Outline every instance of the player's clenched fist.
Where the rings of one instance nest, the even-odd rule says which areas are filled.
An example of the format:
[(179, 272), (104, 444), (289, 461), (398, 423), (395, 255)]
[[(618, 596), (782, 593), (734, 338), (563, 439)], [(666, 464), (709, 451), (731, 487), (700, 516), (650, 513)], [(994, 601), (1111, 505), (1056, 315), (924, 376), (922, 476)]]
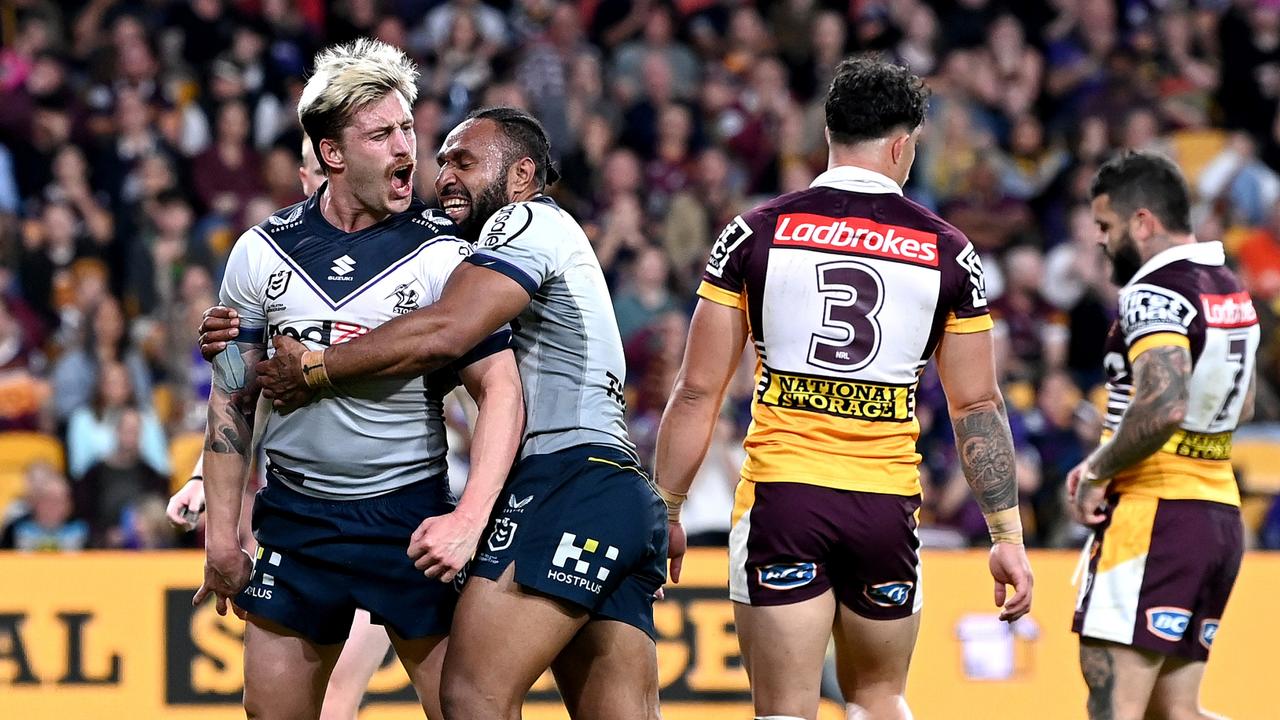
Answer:
[(475, 518), (455, 510), (449, 514), (426, 518), (413, 534), (407, 551), (416, 568), (424, 572), (425, 576), (447, 583), (452, 581), (471, 558), (486, 524), (486, 517)]

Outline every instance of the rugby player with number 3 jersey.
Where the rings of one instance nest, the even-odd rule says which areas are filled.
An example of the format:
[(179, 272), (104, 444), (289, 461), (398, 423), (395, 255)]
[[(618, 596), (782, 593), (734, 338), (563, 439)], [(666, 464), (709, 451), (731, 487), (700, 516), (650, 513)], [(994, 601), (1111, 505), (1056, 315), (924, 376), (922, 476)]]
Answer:
[(1230, 460), (1233, 431), (1252, 415), (1260, 329), (1252, 301), (1237, 276), (1227, 267), (1221, 242), (1198, 242), (1191, 231), (1189, 190), (1176, 164), (1153, 153), (1127, 153), (1101, 166), (1091, 186), (1092, 210), (1120, 292), (1119, 315), (1106, 340), (1105, 366), (1110, 401), (1102, 445), (1068, 474), (1072, 515), (1096, 531), (1088, 546), (1088, 571), (1078, 596), (1073, 628), (1080, 636), (1080, 664), (1089, 691), (1088, 712), (1091, 719), (1211, 718), (1199, 708), (1199, 690), (1205, 666), (1241, 563), (1244, 541), (1239, 496)]
[(659, 430), (655, 476), (668, 507), (672, 580), (678, 581), (686, 541), (678, 511), (708, 446), (725, 391), (749, 337), (757, 354), (757, 384), (730, 534), (730, 594), (757, 718), (813, 718), (817, 714), (822, 663), (834, 627), (837, 671), (851, 717), (896, 720), (911, 717), (903, 695), (922, 604), (917, 529), (920, 501), (915, 394), (918, 378), (935, 351), (954, 426), (963, 470), (988, 520), (993, 542), (990, 566), (1002, 619), (1013, 621), (1030, 609), (1032, 578), (1022, 541), (1011, 438), (996, 378), (992, 336), (980, 258), (959, 230), (903, 196), (929, 94), (920, 79), (901, 67), (872, 60), (846, 60), (837, 70), (826, 99), (829, 168), (805, 191), (784, 195), (735, 218), (716, 241), (704, 274), (683, 363)]

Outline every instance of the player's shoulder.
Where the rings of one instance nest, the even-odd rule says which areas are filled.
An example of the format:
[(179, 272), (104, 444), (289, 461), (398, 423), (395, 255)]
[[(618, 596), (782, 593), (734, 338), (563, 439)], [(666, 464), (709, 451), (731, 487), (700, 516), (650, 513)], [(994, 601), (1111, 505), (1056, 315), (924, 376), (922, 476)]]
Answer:
[(497, 210), (486, 222), (481, 231), (477, 246), (481, 248), (498, 248), (516, 241), (523, 243), (560, 240), (573, 229), (581, 230), (575, 220), (552, 199), (546, 196), (539, 196), (532, 199), (510, 203)]

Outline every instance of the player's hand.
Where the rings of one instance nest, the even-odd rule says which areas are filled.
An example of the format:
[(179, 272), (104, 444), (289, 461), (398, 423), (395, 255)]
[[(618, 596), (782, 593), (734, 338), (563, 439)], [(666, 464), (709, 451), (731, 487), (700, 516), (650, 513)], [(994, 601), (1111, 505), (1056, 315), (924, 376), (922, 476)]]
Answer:
[(451, 582), (471, 558), (475, 551), (486, 524), (487, 517), (476, 518), (456, 510), (448, 514), (426, 518), (412, 535), (407, 552), (417, 569), (423, 572), (426, 577), (438, 579), (445, 583)]
[(283, 335), (278, 335), (272, 338), (272, 344), (275, 351), (274, 356), (257, 364), (256, 369), (257, 377), (262, 389), (262, 395), (272, 400), (274, 407), (284, 414), (309, 403), (317, 392), (307, 386), (302, 371), (302, 355), (306, 350), (306, 346), (294, 339)]
[(176, 528), (186, 531), (192, 531), (196, 526), (200, 514), (204, 511), (205, 500), (203, 480), (191, 479), (181, 489), (170, 498), (166, 510), (166, 517)]
[[(1013, 622), (1023, 616), (1031, 609), (1032, 599), (1033, 574), (1023, 545), (1008, 543), (996, 543), (992, 546), (989, 558), (989, 569), (995, 582), (994, 593), (995, 605), (1002, 608), (999, 618), (1003, 621)], [(1015, 591), (1011, 598), (1007, 598), (1007, 588), (1010, 584)]]
[(229, 342), (233, 341), (238, 334), (239, 322), (238, 313), (233, 309), (219, 305), (204, 310), (202, 322), (198, 329), (200, 350), (202, 355), (206, 361), (211, 362), (215, 356), (223, 351)]
[(1090, 482), (1084, 480), (1088, 462), (1086, 458), (1068, 473), (1066, 486), (1069, 514), (1075, 521), (1089, 527), (1093, 527), (1101, 523), (1106, 519), (1105, 510), (1105, 501), (1107, 490), (1107, 484)]
[(211, 593), (216, 594), (216, 609), (219, 615), (225, 616), (229, 605), (237, 617), (245, 619), (245, 612), (234, 604), (233, 599), (249, 584), (252, 574), (253, 564), (249, 554), (238, 547), (231, 550), (222, 552), (207, 548), (203, 583), (194, 596), (192, 602), (193, 607), (197, 606)]
[(669, 577), (672, 583), (678, 584), (681, 574), (683, 558), (687, 549), (687, 538), (685, 530), (681, 522), (669, 522), (668, 552), (669, 564)]

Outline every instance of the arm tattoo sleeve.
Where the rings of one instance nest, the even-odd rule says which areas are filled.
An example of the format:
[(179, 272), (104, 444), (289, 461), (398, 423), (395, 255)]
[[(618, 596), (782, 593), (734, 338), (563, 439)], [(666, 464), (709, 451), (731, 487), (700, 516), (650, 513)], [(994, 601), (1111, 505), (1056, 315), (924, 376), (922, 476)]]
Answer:
[(235, 454), (247, 457), (250, 453), (255, 408), (258, 391), (255, 386), (254, 365), (265, 356), (265, 347), (259, 344), (231, 343), (214, 361), (215, 380), (211, 389), (209, 408), (209, 425), (206, 432), (205, 449), (214, 453)]
[(1189, 350), (1175, 345), (1153, 348), (1139, 356), (1134, 365), (1134, 397), (1122, 418), (1114, 437), (1094, 453), (1090, 468), (1099, 478), (1109, 478), (1156, 452), (1166, 443), (1176, 430), (1185, 413), (1188, 400), (1191, 360)]
[(983, 513), (989, 513), (1014, 507), (1018, 504), (1013, 443), (1006, 414), (1002, 404), (991, 408), (971, 412), (953, 421), (958, 454), (965, 477)]

